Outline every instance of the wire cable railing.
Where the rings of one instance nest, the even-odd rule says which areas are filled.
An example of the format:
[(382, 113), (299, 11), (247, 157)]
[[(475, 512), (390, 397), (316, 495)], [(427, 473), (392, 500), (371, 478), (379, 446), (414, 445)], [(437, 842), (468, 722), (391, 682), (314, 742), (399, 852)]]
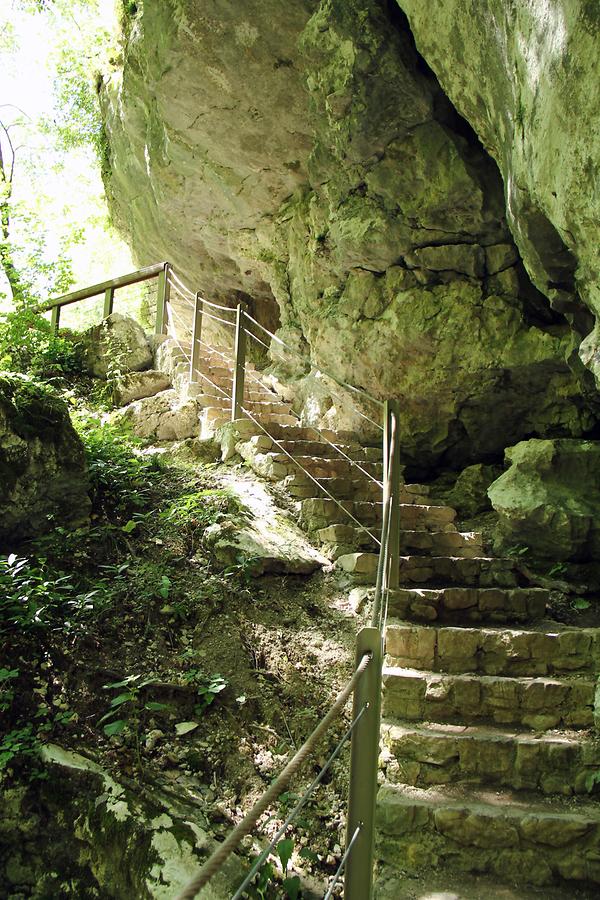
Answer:
[[(343, 381), (336, 376), (321, 367), (314, 367), (319, 371), (338, 384), (355, 394), (359, 395), (379, 408), (383, 408), (383, 402), (374, 397), (362, 389)], [(271, 332), (254, 318), (246, 312), (245, 317), (277, 343), (287, 349), (292, 355), (299, 356), (300, 354), (278, 336)], [(376, 422), (372, 423), (378, 427), (382, 427)]]
[(266, 435), (271, 439), (277, 448), (293, 462), (319, 489), (323, 493), (341, 509), (347, 517), (351, 519), (360, 530), (364, 532), (380, 547), (380, 541), (373, 532), (362, 523), (311, 473), (283, 446), (247, 408), (241, 407), (244, 414)]
[(295, 774), (300, 770), (319, 742), (342, 711), (349, 697), (353, 695), (356, 686), (372, 659), (372, 655), (366, 652), (359, 662), (350, 680), (342, 690), (329, 710), (275, 780), (233, 830), (221, 845), (212, 853), (199, 872), (184, 888), (177, 896), (176, 900), (192, 900), (220, 869), (228, 858), (239, 846), (243, 838), (253, 832), (261, 817), (284, 791)]
[[(240, 900), (283, 835), (293, 824), (349, 741), (351, 746), (350, 778), (345, 849), (323, 899), (330, 900), (343, 875), (345, 900), (370, 900), (372, 893), (373, 843), (378, 757), (383, 639), (391, 590), (398, 586), (400, 523), (399, 411), (397, 401), (382, 402), (319, 367), (311, 367), (354, 397), (383, 409), (383, 427), (352, 403), (353, 408), (368, 422), (383, 431), (383, 477), (381, 482), (365, 467), (368, 460), (356, 460), (316, 425), (304, 425), (299, 415), (289, 408), (290, 415), (304, 428), (310, 429), (337, 455), (383, 491), (381, 534), (380, 538), (351, 512), (305, 465), (257, 418), (255, 406), (243, 399), (246, 376), (277, 403), (281, 398), (245, 361), (247, 334), (274, 357), (289, 362), (286, 352), (306, 363), (301, 355), (242, 309), (218, 305), (193, 292), (167, 263), (161, 263), (58, 298), (44, 308), (51, 312), (53, 327), (58, 328), (60, 312), (63, 306), (104, 294), (103, 309), (105, 317), (112, 312), (115, 293), (143, 281), (151, 282), (150, 292), (144, 285), (146, 303), (156, 297), (156, 334), (169, 333), (189, 367), (191, 381), (202, 379), (229, 405), (232, 422), (244, 416), (271, 440), (273, 447), (292, 462), (326, 498), (333, 502), (379, 549), (375, 593), (369, 627), (362, 628), (357, 635), (354, 673), (325, 715), (279, 775), (179, 895), (178, 900), (190, 900), (208, 883), (246, 836), (254, 832), (264, 813), (269, 809), (299, 771), (344, 708), (349, 698), (353, 696), (351, 723), (310, 784), (238, 886), (233, 900)], [(222, 351), (203, 340), (201, 333), (202, 317), (234, 329), (233, 355)], [(207, 359), (217, 357), (225, 361), (223, 368), (231, 372), (231, 391), (214, 382), (199, 364), (202, 351)], [(192, 327), (182, 318), (180, 301), (193, 310)], [(327, 386), (329, 394), (345, 403), (350, 401)], [(190, 353), (182, 345), (183, 335), (191, 336)], [(258, 336), (247, 322), (261, 330), (271, 343)]]
[(244, 880), (237, 889), (231, 900), (239, 900), (242, 896), (243, 892), (251, 883), (253, 879), (274, 849), (289, 827), (296, 819), (322, 781), (333, 763), (339, 756), (343, 748), (351, 738), (354, 729), (366, 711), (368, 706), (364, 705), (358, 715), (354, 718), (349, 727), (314, 779), (305, 791), (267, 846), (256, 859)]
[[(283, 362), (289, 362), (290, 358), (279, 352), (252, 332), (253, 331), (247, 330), (248, 335), (267, 350), (272, 357), (279, 359)], [(364, 413), (360, 408), (353, 403), (353, 409), (360, 417), (379, 430), (382, 430), (382, 426), (369, 416)], [(338, 393), (334, 391), (328, 386), (328, 393), (342, 403), (347, 402)], [(322, 374), (333, 380), (331, 376), (326, 372), (318, 367), (312, 366), (312, 371)], [(272, 339), (280, 343), (287, 348), (289, 347), (261, 326), (260, 327), (270, 335)], [(379, 404), (380, 402), (366, 393), (356, 389), (374, 403)], [(336, 384), (341, 384), (349, 389), (352, 387), (336, 379)], [(246, 314), (246, 318), (250, 319), (254, 323), (258, 324), (252, 317)], [(294, 357), (299, 357), (299, 354), (291, 352)]]
[(170, 268), (168, 276), (171, 286), (173, 287), (183, 296), (182, 291), (189, 296), (190, 304), (194, 306), (195, 294), (180, 278), (172, 268)]
[[(357, 461), (350, 457), (339, 445), (332, 441), (325, 435), (323, 431), (313, 424), (309, 424), (301, 426), (312, 430), (327, 444), (336, 450), (346, 461), (359, 470), (362, 474), (379, 487), (383, 488), (383, 483), (378, 480)], [(265, 346), (268, 346), (249, 331), (248, 334), (252, 338)], [(301, 418), (292, 408), (291, 413), (297, 418), (300, 424), (302, 422)], [(260, 379), (255, 379), (261, 384)], [(372, 420), (368, 419), (369, 423)]]

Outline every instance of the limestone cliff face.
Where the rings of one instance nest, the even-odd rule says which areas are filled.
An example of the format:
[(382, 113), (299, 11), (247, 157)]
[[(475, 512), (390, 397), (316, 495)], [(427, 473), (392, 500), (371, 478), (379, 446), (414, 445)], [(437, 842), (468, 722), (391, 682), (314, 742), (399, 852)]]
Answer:
[[(595, 0), (510, 0), (441, 0), (432, 5), (415, 0), (397, 0), (407, 14), (418, 47), (460, 113), (467, 118), (500, 168), (504, 183), (508, 221), (529, 272), (539, 289), (570, 317), (582, 337), (589, 333), (600, 310), (600, 245), (598, 239), (600, 164), (600, 7)], [(600, 371), (597, 332), (582, 343), (581, 356), (598, 378)]]
[[(442, 460), (454, 464), (489, 456), (526, 435), (581, 435), (595, 422), (567, 363), (577, 346), (565, 321), (531, 283), (505, 220), (504, 186), (498, 169), (466, 122), (460, 118), (416, 50), (405, 18), (393, 0), (298, 0), (286, 4), (273, 0), (217, 0), (209, 6), (189, 0), (146, 0), (126, 28), (123, 69), (104, 85), (102, 96), (110, 158), (107, 187), (114, 215), (142, 262), (169, 257), (192, 284), (218, 299), (247, 299), (259, 319), (294, 344), (307, 359), (381, 398), (392, 395), (401, 399), (405, 458), (423, 466)], [(307, 416), (323, 414), (322, 389), (310, 375), (297, 385)], [(510, 210), (510, 221), (538, 287), (549, 294)], [(560, 240), (550, 251), (573, 275), (572, 260)], [(459, 105), (488, 145), (485, 129)]]

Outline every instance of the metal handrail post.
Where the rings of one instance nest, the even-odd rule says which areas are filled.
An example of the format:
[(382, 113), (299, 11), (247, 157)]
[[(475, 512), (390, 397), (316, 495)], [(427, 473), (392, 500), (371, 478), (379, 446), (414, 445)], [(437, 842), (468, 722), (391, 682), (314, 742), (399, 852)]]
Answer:
[(105, 291), (104, 295), (103, 318), (106, 318), (111, 315), (113, 311), (115, 288), (113, 287), (108, 287)]
[(51, 312), (51, 327), (54, 334), (57, 334), (59, 329), (61, 306), (57, 305), (52, 307)]
[(170, 287), (168, 275), (170, 267), (169, 263), (165, 263), (158, 275), (157, 300), (155, 334), (164, 334), (166, 330), (166, 312), (167, 306), (170, 296)]
[(390, 469), (390, 482), (387, 486), (388, 491), (391, 491), (391, 503), (389, 537), (389, 558), (388, 587), (392, 589), (397, 588), (399, 584), (400, 532), (401, 525), (400, 518), (400, 492), (401, 476), (399, 438), (399, 400), (388, 400), (386, 406), (389, 419), (388, 430), (388, 436), (391, 442), (391, 435), (394, 434), (393, 448)]
[(192, 337), (192, 342), (190, 360), (190, 381), (195, 384), (198, 380), (198, 375), (200, 367), (201, 345), (202, 322), (203, 306), (203, 300), (200, 293), (196, 293)]
[(371, 661), (356, 687), (354, 694), (353, 719), (366, 707), (352, 734), (350, 773), (350, 781), (346, 843), (351, 840), (358, 827), (360, 830), (346, 864), (344, 883), (344, 900), (371, 900), (373, 884), (373, 868), (376, 802), (381, 702), (382, 638), (379, 628), (368, 627), (362, 629), (357, 636), (356, 656), (357, 664), (367, 652), (373, 655)]
[(242, 304), (238, 304), (236, 311), (235, 342), (234, 357), (234, 372), (232, 392), (231, 422), (243, 416), (242, 408), (243, 404), (245, 372), (246, 340), (246, 333), (243, 321), (243, 309)]

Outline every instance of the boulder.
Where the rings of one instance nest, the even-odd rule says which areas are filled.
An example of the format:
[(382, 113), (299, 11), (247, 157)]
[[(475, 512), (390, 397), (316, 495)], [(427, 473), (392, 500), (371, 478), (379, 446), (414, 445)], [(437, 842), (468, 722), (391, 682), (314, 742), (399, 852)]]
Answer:
[(529, 547), (533, 555), (542, 559), (561, 561), (587, 561), (598, 558), (600, 551), (600, 442), (564, 439), (548, 440), (532, 439), (507, 449), (505, 456), (510, 468), (488, 488), (488, 494), (493, 507), (499, 515), (499, 543), (506, 545), (520, 545)]
[(147, 370), (140, 372), (132, 372), (124, 375), (118, 379), (114, 392), (114, 399), (117, 406), (124, 406), (136, 400), (142, 399), (153, 396), (169, 388), (171, 384), (169, 376), (157, 370)]
[(106, 378), (111, 374), (134, 372), (149, 369), (153, 361), (153, 355), (150, 343), (143, 329), (133, 318), (117, 313), (112, 313), (99, 324), (87, 330), (83, 335), (82, 344), (85, 364), (90, 373), (96, 378)]
[(193, 399), (183, 400), (175, 390), (165, 390), (153, 396), (135, 401), (111, 414), (111, 420), (129, 423), (135, 435), (142, 438), (149, 438), (165, 441), (176, 441), (198, 436), (199, 430), (198, 404)]
[(460, 516), (471, 517), (490, 509), (491, 505), (487, 493), (489, 486), (499, 475), (502, 471), (500, 467), (480, 464), (476, 464), (466, 468), (461, 472), (452, 488), (445, 496), (445, 503), (456, 509)]
[(244, 511), (244, 521), (216, 523), (207, 528), (203, 537), (204, 545), (222, 566), (243, 565), (254, 576), (273, 573), (310, 574), (326, 565), (328, 561), (313, 548), (290, 514), (275, 506), (272, 496), (259, 482), (238, 480), (231, 484), (231, 490), (236, 494)]
[[(91, 760), (89, 751), (84, 755), (48, 742), (42, 747), (37, 765), (43, 764), (44, 780), (30, 779), (30, 783), (3, 786), (3, 814), (0, 820), (0, 895), (4, 897), (49, 897), (143, 898), (147, 900), (167, 900), (179, 894), (217, 846), (201, 800), (196, 801), (192, 815), (172, 791), (164, 790), (157, 783), (152, 792), (139, 788), (131, 778), (122, 783), (115, 774)], [(244, 867), (237, 855), (232, 855), (202, 893), (204, 900), (228, 900), (244, 875)]]
[(48, 386), (36, 383), (23, 376), (1, 374), (0, 379), (0, 542), (6, 543), (36, 536), (58, 525), (78, 526), (88, 519), (91, 506), (88, 494), (88, 474), (83, 445), (71, 423), (67, 406)]

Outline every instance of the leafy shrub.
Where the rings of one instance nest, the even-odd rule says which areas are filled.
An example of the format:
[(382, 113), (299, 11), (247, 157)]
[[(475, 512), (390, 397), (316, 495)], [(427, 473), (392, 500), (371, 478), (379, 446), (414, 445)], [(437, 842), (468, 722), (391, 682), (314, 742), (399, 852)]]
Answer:
[(95, 601), (100, 599), (100, 590), (82, 591), (74, 576), (54, 571), (49, 567), (46, 559), (19, 557), (14, 553), (7, 556), (0, 556), (0, 635), (16, 629), (23, 631), (39, 628), (46, 628), (60, 621), (61, 626), (69, 628), (69, 621), (95, 608)]
[(145, 456), (139, 453), (140, 441), (119, 427), (95, 418), (79, 418), (74, 421), (84, 444), (90, 476), (92, 508), (96, 514), (128, 516), (146, 505), (161, 468), (157, 456)]
[(0, 368), (16, 372), (25, 373), (40, 378), (48, 378), (80, 374), (83, 369), (81, 348), (76, 342), (55, 334), (49, 321), (29, 307), (23, 307), (0, 316)]

